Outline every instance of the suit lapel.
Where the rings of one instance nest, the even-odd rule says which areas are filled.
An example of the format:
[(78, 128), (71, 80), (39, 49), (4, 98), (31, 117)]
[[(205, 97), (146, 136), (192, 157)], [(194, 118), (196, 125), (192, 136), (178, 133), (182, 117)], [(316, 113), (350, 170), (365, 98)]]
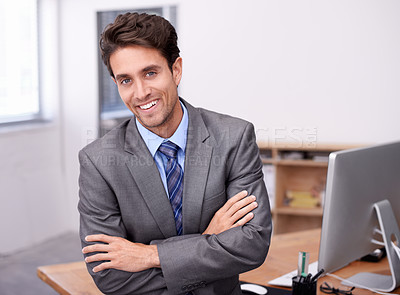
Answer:
[(208, 131), (200, 114), (199, 111), (183, 100), (182, 100), (188, 110), (189, 120), (185, 158), (184, 183), (183, 202), (183, 234), (198, 233), (201, 220), (201, 213), (204, 196), (209, 170), (212, 153), (212, 147), (206, 144), (206, 140), (209, 136)]
[(126, 165), (127, 165), (147, 205), (158, 225), (165, 238), (177, 235), (173, 212), (168, 198), (161, 180), (158, 169), (147, 147), (137, 129), (134, 117), (129, 123), (127, 127), (125, 145), (125, 151), (132, 155)]

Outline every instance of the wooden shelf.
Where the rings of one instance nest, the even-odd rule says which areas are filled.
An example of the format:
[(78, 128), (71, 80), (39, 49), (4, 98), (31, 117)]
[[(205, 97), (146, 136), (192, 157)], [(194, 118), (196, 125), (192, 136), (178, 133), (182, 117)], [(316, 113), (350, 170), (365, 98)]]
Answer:
[(276, 160), (272, 159), (261, 159), (263, 164), (276, 164)]
[(262, 163), (265, 164), (281, 165), (292, 166), (300, 166), (319, 167), (326, 167), (328, 166), (328, 162), (323, 161), (307, 160), (287, 160), (267, 159), (262, 159)]
[(309, 144), (285, 142), (277, 143), (272, 144), (267, 142), (260, 141), (256, 143), (260, 149), (270, 149), (281, 150), (304, 151), (336, 151), (348, 149), (362, 147), (359, 145), (354, 145), (330, 143), (323, 143)]
[(323, 210), (321, 207), (313, 208), (296, 208), (290, 207), (286, 206), (288, 207), (281, 207), (274, 209), (274, 214), (296, 215), (301, 216), (322, 216), (323, 212)]
[[(320, 206), (325, 192), (326, 178), (329, 154), (335, 151), (359, 147), (354, 145), (322, 144), (281, 143), (272, 145), (264, 142), (258, 142), (262, 162), (266, 168), (265, 178), (273, 209), (273, 214), (274, 232), (276, 234), (321, 227), (322, 221), (323, 210)], [(287, 204), (293, 200), (287, 198), (288, 191), (297, 192), (305, 192), (312, 195), (312, 203), (317, 202), (318, 206), (314, 208), (309, 208), (291, 207)]]
[(328, 167), (328, 162), (319, 161), (311, 160), (280, 160), (273, 162), (277, 165), (288, 166), (294, 166), (313, 167)]

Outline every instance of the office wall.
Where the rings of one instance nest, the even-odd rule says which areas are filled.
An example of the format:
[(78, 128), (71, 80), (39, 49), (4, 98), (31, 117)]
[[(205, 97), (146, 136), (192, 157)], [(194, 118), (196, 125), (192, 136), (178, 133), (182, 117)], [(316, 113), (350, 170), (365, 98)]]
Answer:
[(318, 142), (368, 143), (388, 141), (400, 138), (397, 128), (400, 122), (398, 111), (400, 104), (400, 25), (400, 1), (347, 0), (339, 1), (299, 1), (295, 0), (273, 1), (252, 1), (197, 1), (183, 4), (180, 13), (180, 34), (185, 63), (183, 86), (185, 96), (196, 104), (245, 118), (255, 123), (261, 137), (272, 140), (296, 140), (307, 135), (307, 129), (316, 130)]
[(0, 175), (0, 233), (1, 237), (0, 254), (7, 254), (33, 245), (60, 233), (71, 229), (68, 219), (68, 199), (65, 193), (65, 183), (63, 183), (60, 140), (60, 134), (58, 126), (53, 123), (40, 127), (0, 134), (0, 160), (1, 164)]

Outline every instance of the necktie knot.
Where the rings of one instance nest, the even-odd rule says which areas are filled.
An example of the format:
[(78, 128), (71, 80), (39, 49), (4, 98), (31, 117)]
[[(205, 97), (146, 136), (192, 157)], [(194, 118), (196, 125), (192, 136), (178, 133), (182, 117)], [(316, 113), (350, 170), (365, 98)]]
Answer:
[(158, 150), (165, 155), (168, 159), (173, 158), (177, 158), (177, 154), (179, 147), (177, 145), (170, 141), (166, 141), (161, 144)]

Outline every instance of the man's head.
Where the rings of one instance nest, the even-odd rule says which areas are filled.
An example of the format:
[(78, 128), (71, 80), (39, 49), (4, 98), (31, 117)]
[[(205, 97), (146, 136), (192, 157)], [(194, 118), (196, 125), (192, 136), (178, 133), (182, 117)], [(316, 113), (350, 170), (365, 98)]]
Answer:
[(171, 24), (161, 17), (144, 14), (128, 13), (117, 17), (114, 23), (108, 26), (102, 35), (100, 43), (103, 58), (117, 87), (122, 100), (135, 117), (145, 128), (162, 137), (167, 138), (173, 134), (179, 125), (183, 114), (178, 95), (177, 89), (182, 76), (182, 59), (179, 55), (179, 50), (177, 46), (177, 35)]
[(148, 48), (157, 49), (166, 60), (171, 71), (174, 63), (179, 56), (180, 51), (177, 45), (177, 35), (173, 26), (166, 20), (160, 16), (134, 13), (126, 13), (117, 17), (114, 22), (106, 27), (100, 39), (100, 47), (102, 58), (109, 71), (110, 75), (114, 78), (114, 74), (110, 64), (110, 56), (118, 49), (129, 46), (136, 45)]

